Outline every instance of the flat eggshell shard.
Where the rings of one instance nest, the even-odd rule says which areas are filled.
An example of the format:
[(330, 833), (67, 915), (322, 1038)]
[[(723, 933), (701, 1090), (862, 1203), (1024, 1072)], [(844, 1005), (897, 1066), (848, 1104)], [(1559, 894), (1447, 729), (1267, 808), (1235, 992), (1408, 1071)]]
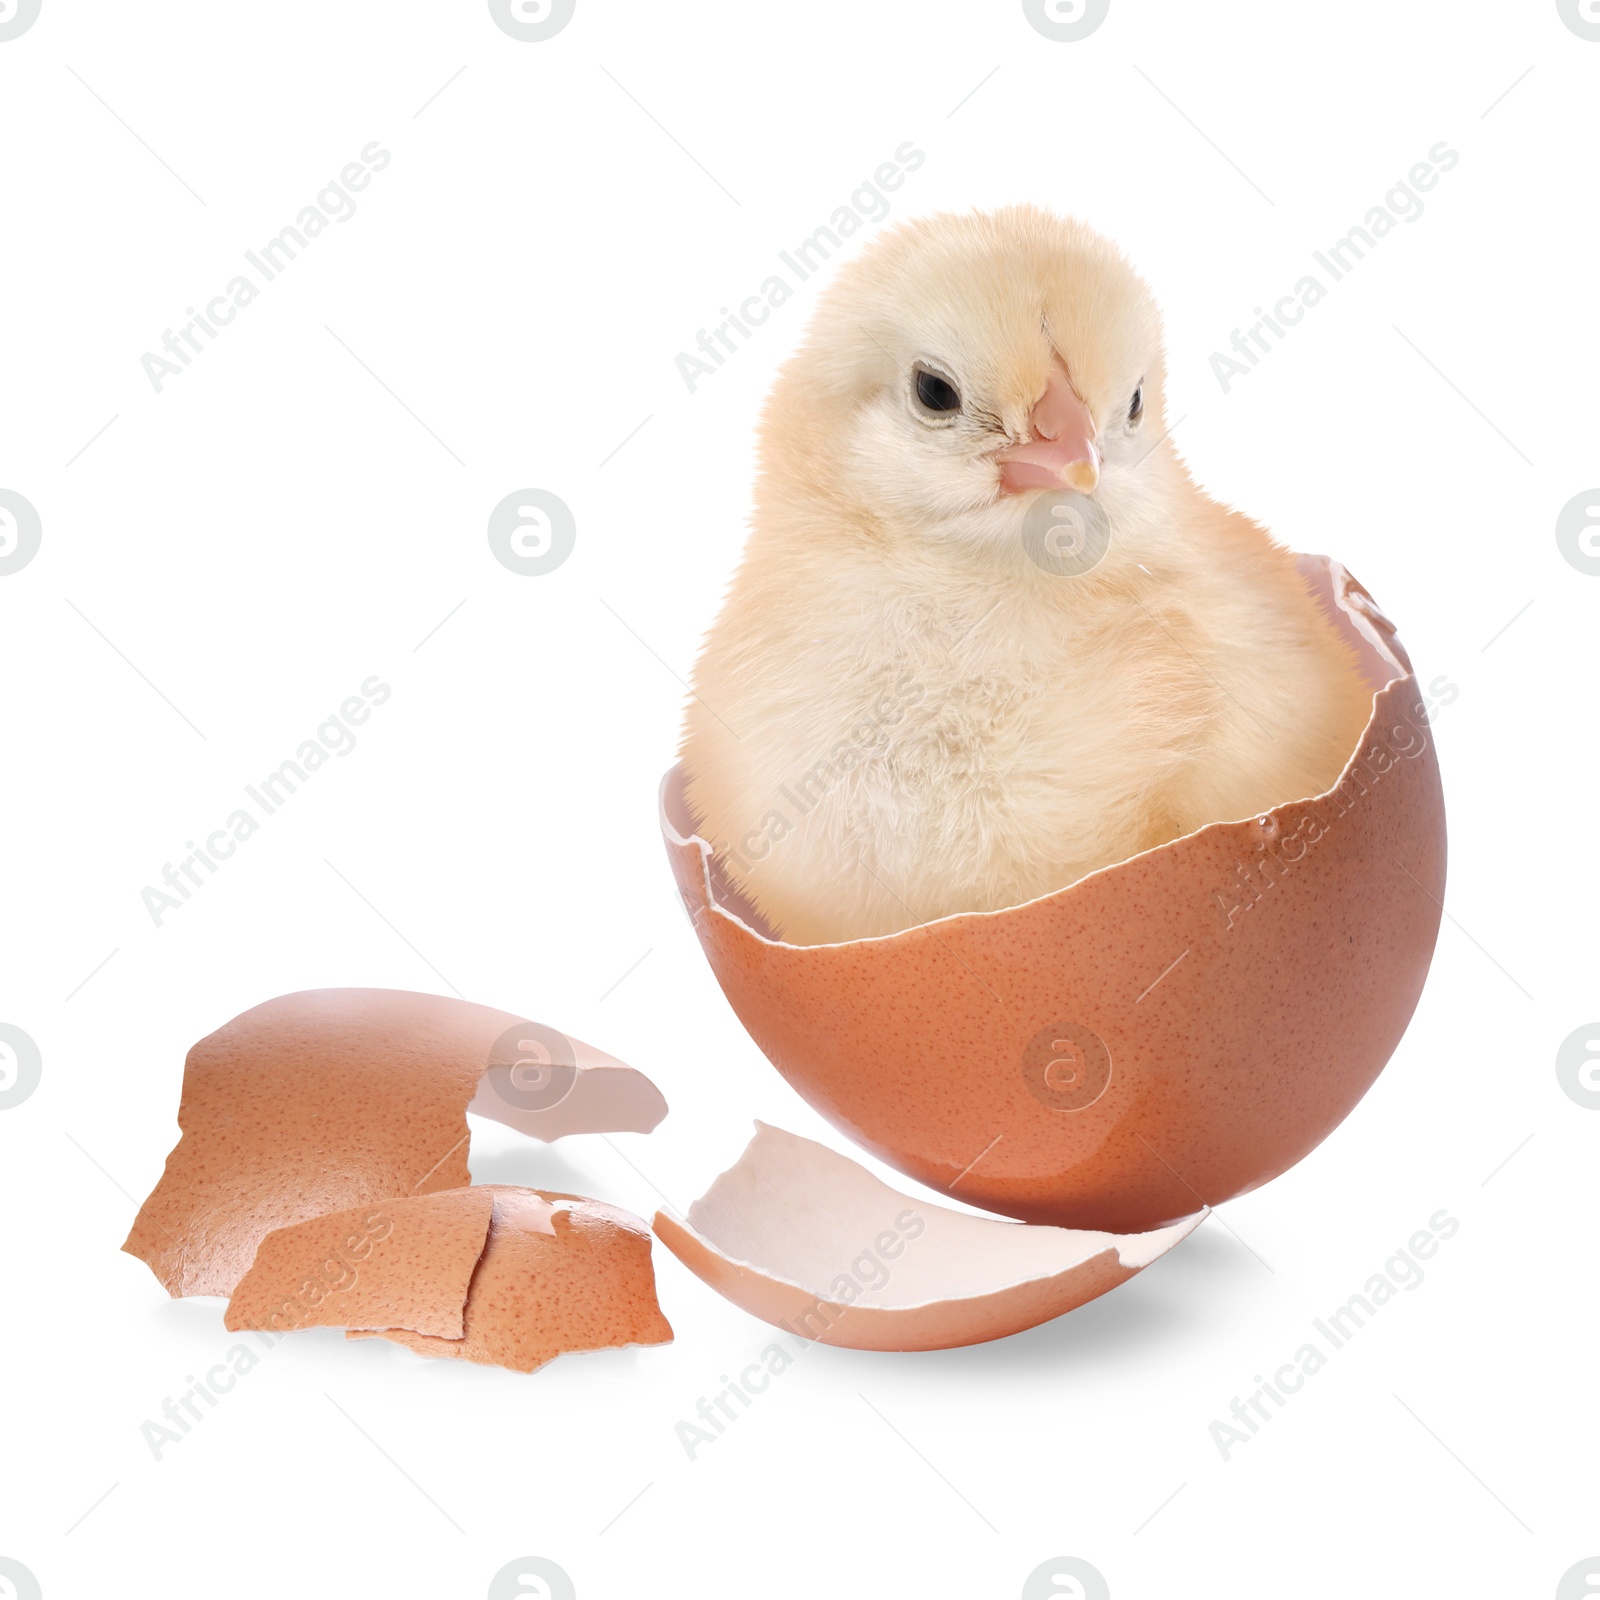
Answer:
[(810, 1104), (871, 1153), (938, 1191), (958, 1185), (964, 1202), (1033, 1222), (1131, 1232), (1154, 1228), (1264, 1184), (1307, 1154), (1353, 1109), (1393, 1052), (1418, 1001), (1438, 932), (1445, 878), (1445, 822), (1437, 757), (1416, 681), (1386, 617), (1338, 563), (1303, 556), (1302, 569), (1328, 614), (1353, 645), (1375, 691), (1372, 717), (1339, 782), (1323, 795), (1285, 804), (1258, 818), (1213, 824), (1033, 901), (995, 912), (955, 915), (889, 936), (811, 947), (771, 939), (757, 914), (723, 880), (708, 843), (693, 834), (676, 768), (662, 784), (662, 829), (678, 884), (706, 955), (728, 1000), (762, 1051)]
[(1131, 1236), (1025, 1225), (969, 1215), (907, 1196), (882, 1183), (858, 1164), (819, 1144), (758, 1122), (756, 1134), (737, 1164), (721, 1175), (682, 1220), (659, 1211), (654, 1226), (663, 1243), (702, 1280), (748, 1312), (799, 1337), (833, 1345), (881, 1351), (919, 1351), (963, 1346), (1004, 1337), (1063, 1314), (1123, 1283), (1194, 1230), (1204, 1211), (1166, 1228)]
[(649, 1131), (666, 1112), (664, 1098), (643, 1074), (556, 1030), (467, 1001), (403, 991), (330, 988), (281, 996), (246, 1011), (194, 1046), (187, 1056), (178, 1119), (182, 1135), (122, 1248), (146, 1261), (172, 1295), (231, 1294), (268, 1232), (314, 1217), (398, 1197), (467, 1186), (468, 1108), (544, 1139), (579, 1131)]
[(620, 1208), (580, 1197), (488, 1184), (479, 1191), (493, 1195), (493, 1214), (486, 1246), (474, 1274), (465, 1307), (463, 1338), (436, 1338), (401, 1327), (349, 1334), (350, 1338), (383, 1337), (427, 1356), (469, 1360), (529, 1373), (563, 1353), (670, 1342), (674, 1335), (656, 1300), (649, 1228), (641, 1219)]
[(470, 1187), (384, 1201), (311, 1219), (269, 1233), (261, 1240), (253, 1263), (235, 1289), (224, 1318), (227, 1329), (262, 1329), (284, 1332), (315, 1326), (373, 1329), (401, 1326), (444, 1338), (461, 1339), (469, 1285), (485, 1246), (495, 1199), (490, 1189)]

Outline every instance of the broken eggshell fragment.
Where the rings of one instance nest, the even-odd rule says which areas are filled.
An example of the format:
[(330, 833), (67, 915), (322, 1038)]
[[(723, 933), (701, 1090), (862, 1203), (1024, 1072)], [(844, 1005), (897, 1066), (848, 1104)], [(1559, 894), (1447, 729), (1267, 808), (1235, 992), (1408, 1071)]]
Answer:
[(665, 1100), (646, 1076), (577, 1039), (490, 1007), (421, 993), (373, 989), (326, 989), (278, 996), (239, 1015), (189, 1050), (178, 1117), (182, 1135), (122, 1248), (144, 1260), (172, 1295), (231, 1294), (267, 1233), (310, 1218), (391, 1199), (468, 1185), (469, 1109), (546, 1141), (577, 1132), (649, 1131), (665, 1116)]
[(260, 1242), (253, 1263), (235, 1288), (224, 1318), (228, 1330), (263, 1329), (281, 1333), (314, 1326), (350, 1329), (384, 1329), (397, 1326), (448, 1339), (461, 1339), (469, 1284), (484, 1250), (494, 1206), (494, 1192), (486, 1185), (393, 1199), (317, 1217), (270, 1232)]
[(994, 912), (957, 914), (888, 936), (804, 947), (778, 941), (722, 873), (710, 843), (695, 834), (678, 768), (662, 783), (662, 830), (679, 888), (707, 958), (730, 1004), (765, 1055), (812, 1106), (873, 1155), (938, 1191), (955, 1184), (967, 1203), (1035, 1223), (1131, 1232), (1153, 1228), (1260, 1186), (1304, 1157), (1352, 1111), (1395, 1049), (1421, 994), (1442, 914), (1447, 840), (1439, 768), (1422, 695), (1389, 621), (1343, 567), (1325, 557), (1301, 556), (1301, 569), (1328, 616), (1354, 649), (1374, 693), (1372, 716), (1335, 787), (1252, 818), (1219, 821), (1026, 903)]
[(884, 1184), (860, 1165), (820, 1144), (758, 1122), (755, 1135), (738, 1162), (691, 1205), (686, 1219), (658, 1211), (653, 1225), (659, 1238), (690, 1270), (732, 1302), (764, 1321), (820, 1343), (879, 1351), (921, 1351), (969, 1345), (1007, 1336), (1061, 1315), (1126, 1281), (1193, 1231), (1205, 1215), (1203, 1211), (1171, 1226), (1133, 1236), (1061, 1229), (973, 1216), (906, 1195)]
[(350, 1339), (383, 1337), (425, 1356), (461, 1359), (530, 1373), (562, 1353), (669, 1343), (674, 1335), (656, 1300), (650, 1230), (643, 1220), (616, 1206), (575, 1196), (499, 1185), (485, 1185), (467, 1192), (493, 1195), (493, 1219), (465, 1301), (462, 1337), (438, 1337), (402, 1326), (349, 1333)]

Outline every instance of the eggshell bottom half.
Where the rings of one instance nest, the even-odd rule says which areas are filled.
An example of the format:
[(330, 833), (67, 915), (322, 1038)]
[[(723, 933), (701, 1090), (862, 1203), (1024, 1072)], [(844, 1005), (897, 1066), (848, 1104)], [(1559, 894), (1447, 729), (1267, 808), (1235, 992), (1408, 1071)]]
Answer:
[(385, 1338), (426, 1356), (467, 1360), (529, 1373), (563, 1353), (670, 1342), (674, 1335), (656, 1300), (650, 1232), (643, 1220), (617, 1207), (579, 1197), (489, 1184), (481, 1188), (494, 1196), (486, 1244), (473, 1272), (463, 1314), (463, 1336), (454, 1340), (403, 1327), (349, 1331), (348, 1338)]
[(376, 1202), (468, 1185), (469, 1109), (547, 1141), (577, 1131), (650, 1131), (667, 1111), (665, 1101), (647, 1077), (608, 1055), (542, 1024), (462, 1000), (402, 991), (330, 988), (281, 996), (248, 1010), (196, 1044), (186, 1058), (178, 1119), (182, 1135), (122, 1248), (145, 1261), (172, 1295), (231, 1294), (265, 1235), (286, 1225)]
[(902, 1352), (941, 1349), (998, 1339), (1061, 1315), (1123, 1283), (1194, 1230), (1204, 1212), (1164, 1229), (1133, 1236), (1038, 1227), (972, 1216), (899, 1193), (847, 1158), (814, 1142), (757, 1122), (757, 1133), (737, 1164), (722, 1174), (682, 1220), (660, 1211), (653, 1222), (660, 1240), (701, 1279), (744, 1310), (803, 1339), (860, 1349)]
[(1435, 746), (1410, 664), (1380, 609), (1338, 563), (1303, 556), (1302, 569), (1359, 656), (1375, 691), (1372, 719), (1335, 788), (1248, 820), (1214, 824), (1036, 900), (1000, 911), (953, 916), (882, 938), (794, 947), (766, 936), (759, 917), (720, 876), (707, 843), (692, 833), (678, 768), (662, 784), (662, 828), (675, 875), (705, 953), (728, 1000), (762, 1051), (812, 1106), (884, 1162), (967, 1203), (1029, 1221), (1130, 1233), (1158, 1227), (1261, 1185), (1305, 1156), (1352, 1110), (1389, 1058), (1416, 1007), (1438, 932), (1445, 878), (1445, 818)]

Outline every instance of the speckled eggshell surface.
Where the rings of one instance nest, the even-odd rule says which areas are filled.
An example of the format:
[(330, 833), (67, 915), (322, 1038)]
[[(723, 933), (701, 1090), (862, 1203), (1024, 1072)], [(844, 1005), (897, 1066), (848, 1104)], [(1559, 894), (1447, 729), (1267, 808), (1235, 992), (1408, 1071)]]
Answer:
[(378, 1333), (350, 1332), (350, 1338), (383, 1337), (425, 1356), (461, 1359), (531, 1372), (563, 1353), (670, 1342), (674, 1335), (656, 1300), (650, 1232), (643, 1220), (618, 1207), (576, 1196), (487, 1184), (478, 1191), (495, 1197), (488, 1240), (469, 1289), (461, 1339), (436, 1338), (398, 1327)]
[(277, 997), (242, 1013), (194, 1046), (186, 1059), (178, 1122), (183, 1134), (135, 1221), (123, 1249), (144, 1260), (172, 1295), (232, 1294), (264, 1235), (328, 1212), (468, 1185), (468, 1106), (545, 1139), (581, 1129), (649, 1131), (666, 1112), (665, 1100), (644, 1075), (560, 1032), (487, 1006), (409, 991), (329, 988)]
[(468, 1288), (486, 1243), (494, 1201), (492, 1190), (472, 1187), (383, 1201), (315, 1218), (270, 1232), (261, 1242), (252, 1265), (236, 1287), (224, 1318), (226, 1328), (285, 1332), (314, 1326), (362, 1329), (406, 1328), (448, 1339), (461, 1339)]
[(721, 881), (707, 843), (693, 835), (677, 769), (663, 783), (662, 826), (673, 870), (706, 955), (731, 1005), (764, 1053), (806, 1100), (867, 1151), (924, 1183), (988, 1210), (1038, 1223), (1130, 1233), (1163, 1226), (1267, 1182), (1307, 1154), (1352, 1110), (1388, 1060), (1416, 1007), (1438, 933), (1445, 879), (1445, 821), (1435, 746), (1411, 667), (1381, 611), (1337, 562), (1304, 556), (1301, 568), (1360, 656), (1375, 692), (1373, 715), (1340, 781), (1326, 794), (1282, 805), (1262, 817), (1214, 824), (1031, 902), (993, 913), (957, 915), (882, 938), (800, 948), (764, 936), (759, 918)]

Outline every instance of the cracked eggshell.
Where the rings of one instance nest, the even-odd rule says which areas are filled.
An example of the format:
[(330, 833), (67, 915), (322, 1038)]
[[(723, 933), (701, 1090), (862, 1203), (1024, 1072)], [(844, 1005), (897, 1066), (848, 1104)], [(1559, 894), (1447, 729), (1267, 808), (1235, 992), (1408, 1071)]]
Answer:
[(1133, 1236), (1032, 1226), (962, 1213), (899, 1193), (853, 1161), (814, 1142), (758, 1122), (755, 1136), (736, 1165), (722, 1174), (683, 1219), (658, 1211), (653, 1225), (662, 1242), (703, 1281), (752, 1315), (805, 1339), (862, 1350), (917, 1351), (950, 1348), (1001, 1338), (1057, 1317), (1116, 1287), (1185, 1238), (1204, 1219), (1204, 1211), (1171, 1226)]
[(178, 1119), (182, 1135), (122, 1248), (144, 1260), (172, 1295), (231, 1294), (266, 1233), (328, 1212), (468, 1185), (469, 1108), (543, 1140), (583, 1131), (650, 1131), (667, 1111), (664, 1099), (648, 1078), (606, 1054), (542, 1024), (458, 999), (379, 989), (327, 989), (280, 996), (246, 1011), (194, 1046), (186, 1059)]
[(463, 1337), (443, 1339), (399, 1326), (379, 1331), (350, 1331), (348, 1338), (385, 1338), (426, 1356), (461, 1359), (530, 1373), (562, 1353), (671, 1342), (673, 1333), (657, 1302), (649, 1230), (643, 1220), (620, 1208), (582, 1197), (488, 1184), (470, 1192), (493, 1195), (493, 1212), (487, 1239), (465, 1302)]
[(224, 1318), (228, 1330), (265, 1329), (281, 1333), (314, 1326), (353, 1329), (384, 1329), (397, 1326), (448, 1339), (463, 1338), (463, 1312), (472, 1276), (484, 1251), (495, 1199), (489, 1187), (469, 1187), (389, 1200), (321, 1216), (270, 1232), (261, 1241), (252, 1264), (236, 1287)]
[(679, 887), (705, 953), (728, 1000), (762, 1051), (811, 1105), (877, 1157), (938, 1191), (959, 1183), (964, 1202), (1033, 1222), (1131, 1232), (1154, 1228), (1262, 1185), (1303, 1157), (1350, 1113), (1395, 1049), (1419, 998), (1439, 927), (1445, 876), (1445, 819), (1434, 743), (1412, 668), (1387, 619), (1344, 568), (1322, 556), (1300, 559), (1328, 614), (1355, 647), (1375, 693), (1372, 717), (1336, 786), (1254, 818), (1213, 824), (1030, 902), (996, 912), (955, 915), (884, 937), (802, 948), (766, 936), (760, 917), (720, 875), (707, 842), (693, 834), (678, 768), (662, 784), (662, 829)]

